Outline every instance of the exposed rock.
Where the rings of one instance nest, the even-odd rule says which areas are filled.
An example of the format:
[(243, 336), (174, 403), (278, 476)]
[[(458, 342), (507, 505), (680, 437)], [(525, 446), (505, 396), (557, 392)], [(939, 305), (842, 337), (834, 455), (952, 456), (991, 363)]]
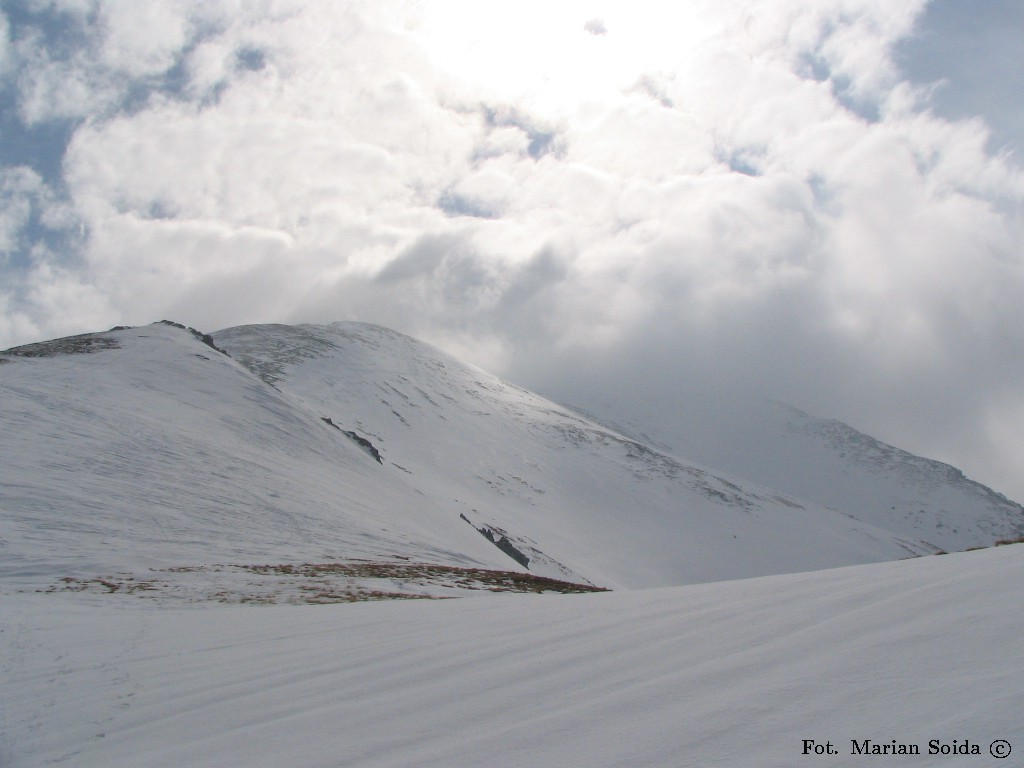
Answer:
[(320, 417), (324, 422), (337, 429), (359, 445), (363, 450), (374, 458), (383, 465), (383, 460), (381, 455), (377, 449), (370, 441), (354, 432), (349, 430), (345, 430), (333, 422), (332, 418), (326, 417)]
[[(515, 546), (503, 531), (486, 526), (478, 527), (474, 525), (474, 528), (499, 549), (510, 557), (524, 567), (529, 568), (530, 558)], [(473, 524), (464, 514), (460, 514), (460, 518), (473, 525)]]
[(52, 357), (63, 354), (84, 354), (93, 353), (107, 349), (117, 349), (122, 347), (117, 339), (99, 334), (83, 334), (58, 339), (19, 346), (4, 350), (3, 354), (21, 357), (41, 358)]

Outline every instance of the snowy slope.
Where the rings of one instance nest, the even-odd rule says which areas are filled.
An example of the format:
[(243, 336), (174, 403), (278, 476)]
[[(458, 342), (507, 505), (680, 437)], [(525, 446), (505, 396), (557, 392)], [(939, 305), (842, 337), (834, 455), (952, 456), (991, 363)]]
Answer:
[(640, 435), (667, 451), (797, 497), (854, 515), (858, 519), (951, 552), (1024, 536), (1024, 507), (967, 477), (948, 464), (916, 456), (864, 434), (837, 420), (818, 418), (781, 403), (757, 399), (708, 401), (705, 395), (698, 407), (686, 407), (686, 403), (650, 403), (641, 398), (602, 403), (599, 414), (626, 431)]
[(398, 471), (383, 479), (384, 469), (350, 439), (184, 329), (156, 324), (4, 352), (0, 375), (0, 579), (51, 585), (56, 577), (102, 576), (113, 570), (129, 571), (220, 563), (315, 562), (340, 558), (390, 558), (397, 556), (466, 565), (503, 566), (509, 560), (468, 526), (446, 525), (449, 515), (419, 499)]
[(683, 462), (459, 361), (428, 345), (380, 327), (356, 323), (337, 323), (327, 326), (245, 326), (214, 333), (217, 343), (284, 393), (368, 440), (381, 455), (384, 469), (404, 476), (427, 499), (478, 527), (499, 531), (531, 558), (530, 567), (611, 587), (642, 587), (726, 579), (891, 559), (932, 551), (936, 548), (885, 527), (885, 520), (865, 524), (847, 514)]
[[(898, 765), (933, 766), (988, 763), (990, 743), (1004, 738), (1016, 757), (1024, 747), (1019, 652), (1024, 623), (1024, 545), (840, 568), (930, 550), (904, 515), (853, 516), (686, 462), (390, 331), (365, 325), (243, 327), (206, 338), (174, 325), (156, 324), (47, 342), (0, 354), (0, 766), (446, 766), (789, 766), (802, 763), (805, 738), (837, 748), (832, 765), (863, 765), (866, 758), (850, 756), (851, 740), (918, 745), (921, 753)], [(919, 465), (925, 490), (934, 466), (831, 425), (853, 467)], [(620, 588), (725, 581), (588, 595), (510, 595), (492, 591), (564, 589), (525, 578), (534, 571)], [(477, 600), (387, 600), (326, 607), (301, 604), (394, 596), (463, 596)], [(981, 525), (960, 509), (956, 525), (981, 539), (998, 532), (972, 507)], [(980, 758), (927, 754), (931, 742), (979, 748)], [(925, 512), (928, 539), (940, 520)]]
[[(237, 766), (474, 768), (507, 766), (786, 767), (805, 764), (860, 766), (878, 763), (920, 766), (1017, 765), (1024, 746), (1019, 640), (1024, 633), (1024, 547), (1017, 545), (983, 551), (743, 581), (585, 596), (497, 596), (490, 599), (251, 609), (233, 606), (162, 608), (121, 596), (25, 595), (5, 598), (0, 616), (0, 766), (15, 768), (53, 764), (100, 768)], [(922, 754), (907, 758), (851, 756), (851, 740), (917, 745)], [(929, 755), (929, 741), (978, 747), (980, 756)], [(802, 755), (805, 738), (834, 745), (837, 757)], [(988, 751), (994, 740), (1005, 740), (1013, 751), (1008, 760), (995, 760)]]
[[(69, 589), (125, 589), (205, 599), (212, 595), (277, 602), (306, 590), (325, 600), (353, 580), (335, 564), (370, 561), (392, 565), (364, 590), (423, 593), (422, 572), (395, 570), (405, 562), (520, 572), (609, 588), (665, 586), (882, 561), (936, 551), (932, 519), (925, 515), (927, 538), (897, 515), (863, 515), (861, 510), (836, 510), (683, 461), (453, 359), (428, 345), (376, 326), (348, 323), (325, 326), (250, 326), (218, 332), (213, 340), (172, 324), (160, 323), (33, 345), (0, 353), (0, 451), (0, 575), (5, 583)], [(963, 513), (955, 535), (988, 543), (989, 529), (974, 529)], [(462, 590), (450, 572), (429, 578)], [(299, 564), (326, 564), (297, 573)]]

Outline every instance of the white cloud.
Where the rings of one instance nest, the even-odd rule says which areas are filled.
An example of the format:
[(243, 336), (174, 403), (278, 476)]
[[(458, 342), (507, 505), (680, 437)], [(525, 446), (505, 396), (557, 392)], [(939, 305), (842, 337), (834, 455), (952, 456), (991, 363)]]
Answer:
[(106, 67), (130, 77), (143, 77), (162, 73), (171, 67), (187, 39), (185, 7), (160, 0), (105, 0), (99, 7), (100, 24), (104, 36), (99, 48), (101, 62)]
[(30, 36), (18, 41), (23, 72), (17, 83), (19, 94), (19, 112), (24, 122), (31, 127), (48, 121), (83, 118), (93, 113), (106, 111), (119, 102), (122, 92), (115, 84), (97, 79), (89, 66), (85, 64), (86, 54), (67, 61), (55, 61), (48, 56), (37, 36)]

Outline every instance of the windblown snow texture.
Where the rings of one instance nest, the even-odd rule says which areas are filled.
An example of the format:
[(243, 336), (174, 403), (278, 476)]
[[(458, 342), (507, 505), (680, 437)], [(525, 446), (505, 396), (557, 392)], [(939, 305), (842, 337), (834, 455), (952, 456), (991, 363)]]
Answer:
[[(1017, 671), (1024, 617), (1024, 548), (1017, 545), (935, 557), (911, 557), (1021, 537), (1021, 508), (948, 467), (884, 445), (845, 426), (785, 408), (764, 412), (750, 448), (708, 468), (683, 459), (667, 433), (655, 444), (495, 378), (403, 335), (369, 325), (248, 326), (206, 335), (174, 322), (23, 345), (0, 357), (0, 766), (443, 766), (790, 766), (804, 760), (804, 739), (831, 742), (848, 756), (851, 740), (988, 744), (1002, 738), (1018, 751), (1024, 694)], [(605, 587), (611, 594), (509, 595), (518, 592), (586, 592)], [(913, 765), (951, 764), (926, 752)], [(399, 600), (473, 595), (467, 600)]]

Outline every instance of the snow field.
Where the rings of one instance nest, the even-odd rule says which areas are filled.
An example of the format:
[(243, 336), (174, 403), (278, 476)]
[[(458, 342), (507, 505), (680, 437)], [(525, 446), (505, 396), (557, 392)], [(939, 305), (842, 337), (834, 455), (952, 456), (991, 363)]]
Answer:
[[(789, 414), (784, 425), (771, 418), (732, 475), (691, 464), (383, 328), (343, 322), (330, 326), (254, 326), (217, 333), (238, 356), (226, 358), (183, 329), (160, 324), (38, 345), (61, 353), (37, 358), (14, 352), (0, 376), (0, 768), (36, 766), (792, 766), (820, 759), (803, 754), (804, 739), (835, 746), (829, 765), (862, 765), (871, 758), (850, 756), (850, 740), (910, 743), (969, 741), (983, 750), (1001, 738), (1023, 753), (1021, 667), (1023, 546), (877, 564), (946, 547), (985, 544), (1021, 531), (1021, 508), (942, 465), (911, 456), (837, 424)], [(582, 579), (620, 591), (592, 595), (493, 595), (500, 571), (525, 569), (494, 541), (505, 534), (536, 575)], [(476, 594), (472, 600), (407, 600), (319, 606), (282, 604), (381, 596)], [(923, 755), (892, 764), (958, 766), (960, 757)], [(798, 489), (773, 483), (796, 465), (806, 470)], [(385, 459), (380, 463), (344, 430), (373, 443)], [(738, 478), (748, 467), (763, 473), (764, 486)], [(773, 435), (786, 437), (789, 453), (773, 451)]]
[[(828, 765), (865, 765), (871, 759), (850, 756), (850, 739), (926, 744), (932, 738), (980, 743), (986, 755), (990, 741), (1003, 738), (1024, 752), (1024, 688), (1020, 674), (1020, 639), (1024, 630), (1024, 547), (1008, 546), (985, 551), (714, 584), (589, 595), (498, 595), (474, 600), (385, 602), (332, 606), (158, 608), (143, 601), (114, 601), (94, 595), (24, 595), (5, 597), (0, 622), (3, 662), (0, 764), (8, 768), (53, 764), (76, 766), (473, 766), (791, 766), (819, 758), (802, 756), (802, 739), (829, 740), (841, 751)], [(963, 764), (946, 755), (890, 758), (894, 764), (921, 766)]]

